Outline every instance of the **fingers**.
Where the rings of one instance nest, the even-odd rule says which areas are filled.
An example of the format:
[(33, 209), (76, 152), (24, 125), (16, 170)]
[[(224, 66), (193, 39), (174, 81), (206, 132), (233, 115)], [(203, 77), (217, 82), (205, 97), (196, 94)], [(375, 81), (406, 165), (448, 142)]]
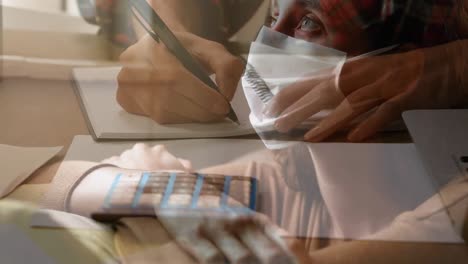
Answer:
[(114, 156), (103, 161), (103, 163), (112, 164), (122, 168), (131, 169), (136, 169), (152, 171), (162, 170), (179, 171), (186, 171), (190, 169), (191, 165), (190, 161), (179, 159), (169, 152), (164, 145), (156, 145), (151, 147), (143, 143), (137, 143), (130, 149), (126, 150), (119, 156)]
[(249, 248), (250, 248), (257, 258), (260, 259), (261, 263), (280, 263), (284, 264), (289, 263), (293, 263), (289, 256), (277, 245), (262, 232), (258, 229), (252, 226), (246, 228), (241, 231), (238, 235), (241, 241)]
[(278, 263), (284, 264), (295, 263), (294, 259), (285, 248), (278, 244), (275, 240), (270, 238), (265, 229), (265, 223), (251, 217), (237, 218), (239, 217), (229, 218), (207, 218), (201, 215), (194, 215), (192, 216), (172, 216), (167, 218), (163, 216), (159, 218), (169, 232), (176, 236), (176, 240), (180, 245), (185, 250), (201, 263), (225, 263), (226, 260), (233, 264), (256, 263), (263, 263), (267, 264)]
[(225, 60), (219, 61), (214, 65), (212, 67), (216, 75), (216, 83), (217, 83), (221, 93), (225, 96), (228, 101), (232, 100), (234, 96), (241, 78), (245, 65), (240, 59), (233, 56), (227, 53)]
[(379, 90), (374, 87), (380, 85), (380, 81), (375, 84), (366, 87), (356, 91), (349, 96), (334, 110), (326, 117), (313, 129), (306, 133), (304, 140), (312, 142), (318, 142), (323, 140), (350, 123), (357, 116), (370, 110), (380, 104), (382, 100), (379, 95)]
[(136, 43), (128, 47), (119, 57), (119, 61), (125, 66), (132, 64), (133, 65), (137, 64), (142, 65), (147, 65), (152, 66), (152, 58), (157, 56), (161, 52), (160, 50), (163, 46), (154, 41), (149, 35), (146, 35)]
[(347, 96), (359, 89), (367, 86), (378, 81), (381, 77), (381, 69), (375, 65), (379, 65), (379, 57), (370, 57), (368, 58), (364, 58), (357, 60), (348, 61), (344, 65), (339, 78), (339, 87), (343, 94)]
[(182, 164), (186, 171), (191, 171), (193, 168), (191, 161), (189, 160), (178, 158), (178, 161)]
[(203, 66), (216, 75), (216, 82), (221, 92), (228, 101), (232, 100), (243, 72), (245, 65), (240, 59), (230, 53), (222, 44), (204, 39), (191, 35), (182, 33), (177, 35), (181, 41), (188, 44), (190, 52), (194, 55), (194, 57), (200, 61)]
[(288, 247), (297, 259), (297, 263), (306, 264), (310, 264), (314, 263), (309, 254), (308, 253), (307, 247), (305, 242), (304, 241), (300, 241), (294, 238), (292, 239), (286, 239), (288, 244)]
[(276, 129), (281, 132), (287, 132), (318, 112), (327, 108), (332, 103), (336, 103), (345, 98), (335, 89), (333, 80), (329, 79), (320, 83), (308, 93), (283, 111), (280, 118), (276, 120), (275, 125)]
[(369, 117), (358, 125), (348, 136), (348, 140), (354, 142), (361, 141), (373, 135), (386, 125), (400, 118), (403, 110), (398, 99), (392, 99), (379, 106), (376, 111)]
[(113, 166), (118, 166), (119, 161), (119, 157), (115, 156), (112, 156), (112, 157), (102, 160), (101, 163), (106, 164), (115, 165)]
[(248, 217), (246, 218), (242, 218), (232, 221), (228, 225), (228, 230), (236, 235), (239, 239), (253, 254), (261, 263), (294, 263), (294, 259), (279, 243), (276, 239), (272, 239), (272, 234), (267, 234), (273, 230), (267, 229), (268, 223), (262, 219), (256, 218)]
[(269, 117), (275, 117), (279, 115), (287, 108), (297, 101), (303, 96), (305, 95), (318, 84), (320, 83), (320, 79), (310, 81), (302, 80), (295, 83), (287, 87), (279, 92), (274, 96), (272, 100), (266, 108), (264, 114)]
[(205, 223), (204, 218), (200, 215), (195, 213), (192, 215), (173, 215), (169, 214), (167, 215), (161, 214), (157, 216), (159, 220), (170, 234), (174, 237), (178, 244), (187, 252), (200, 263), (224, 263), (224, 257), (221, 251), (200, 231), (200, 227)]
[(150, 159), (157, 159), (157, 161), (152, 162), (158, 165), (154, 167), (158, 167), (159, 169), (176, 170), (186, 171), (186, 167), (180, 162), (180, 160), (167, 150), (166, 146), (162, 145), (157, 145), (150, 149), (152, 155), (149, 155)]
[[(130, 47), (121, 55), (120, 59), (124, 66), (118, 76), (119, 88), (117, 92), (117, 101), (124, 109), (131, 113), (148, 116), (159, 123), (213, 122), (221, 120), (231, 110), (227, 99), (231, 99), (242, 73), (242, 69), (235, 57), (231, 55), (219, 44), (213, 49), (198, 49), (203, 51), (200, 56), (212, 56), (206, 59), (214, 70), (219, 74), (218, 78), (224, 90), (225, 96), (210, 88), (184, 68), (176, 58), (163, 44), (156, 43), (151, 37), (147, 36), (136, 44)], [(210, 42), (202, 39), (194, 42)], [(204, 50), (213, 50), (213, 54), (208, 52)]]
[(216, 223), (215, 224), (211, 223), (204, 226), (203, 225), (201, 230), (202, 234), (209, 238), (224, 254), (229, 261), (229, 263), (235, 264), (240, 263), (258, 263), (257, 259), (237, 238), (227, 231), (222, 224)]
[(222, 119), (229, 110), (229, 104), (222, 95), (211, 89), (184, 71), (181, 72), (179, 81), (177, 81), (176, 74), (169, 72), (165, 73), (165, 70), (160, 70), (158, 76), (152, 69), (144, 68), (132, 68), (128, 67), (122, 69), (118, 76), (119, 88), (117, 92), (117, 101), (124, 109), (132, 113), (150, 116), (154, 120), (159, 123), (174, 123), (195, 121), (202, 122), (210, 122)]
[(201, 263), (212, 264), (210, 263), (216, 264), (220, 263), (224, 263), (225, 258), (215, 245), (206, 238), (198, 234), (193, 233), (191, 234), (184, 235), (177, 238), (177, 243), (190, 254)]

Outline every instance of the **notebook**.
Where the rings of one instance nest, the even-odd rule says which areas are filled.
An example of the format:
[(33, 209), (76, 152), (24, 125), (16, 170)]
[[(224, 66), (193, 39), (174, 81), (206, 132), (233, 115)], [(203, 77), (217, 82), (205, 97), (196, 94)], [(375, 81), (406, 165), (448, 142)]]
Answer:
[(77, 68), (73, 72), (77, 94), (80, 99), (83, 111), (87, 119), (90, 132), (96, 140), (103, 139), (161, 139), (184, 138), (208, 138), (227, 137), (253, 134), (254, 131), (249, 122), (249, 115), (250, 111), (244, 95), (242, 87), (238, 87), (237, 91), (231, 104), (239, 119), (240, 125), (226, 119), (222, 122), (206, 124), (192, 123), (188, 124), (160, 125), (147, 117), (130, 114), (120, 107), (115, 98), (118, 86), (116, 78), (120, 70), (120, 67), (105, 67), (99, 68), (92, 67), (88, 68)]
[(24, 181), (35, 171), (60, 152), (63, 147), (43, 147), (39, 148), (35, 147), (23, 147), (0, 144), (0, 168), (2, 168), (2, 174), (0, 177), (0, 198), (7, 196), (9, 194)]

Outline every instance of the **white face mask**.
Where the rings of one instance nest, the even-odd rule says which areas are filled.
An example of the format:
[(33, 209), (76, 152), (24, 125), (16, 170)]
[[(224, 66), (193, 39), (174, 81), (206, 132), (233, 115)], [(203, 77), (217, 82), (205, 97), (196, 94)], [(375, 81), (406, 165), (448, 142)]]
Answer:
[[(242, 79), (243, 86), (251, 111), (250, 120), (253, 126), (261, 137), (263, 132), (273, 130), (273, 124), (276, 119), (266, 118), (263, 114), (263, 109), (275, 94), (307, 76), (309, 78), (321, 74), (334, 74), (338, 77), (340, 71), (346, 59), (346, 53), (330, 48), (302, 40), (293, 38), (266, 27), (263, 27), (259, 33), (256, 41), (251, 44), (248, 60), (248, 67)], [(278, 148), (272, 145), (271, 140), (266, 143), (267, 147)]]

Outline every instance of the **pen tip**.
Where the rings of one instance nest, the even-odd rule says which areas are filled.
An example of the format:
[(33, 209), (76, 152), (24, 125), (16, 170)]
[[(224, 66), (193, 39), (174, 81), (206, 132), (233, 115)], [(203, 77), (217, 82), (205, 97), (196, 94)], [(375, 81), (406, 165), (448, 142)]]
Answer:
[(231, 110), (228, 115), (228, 118), (237, 124), (240, 125), (239, 119), (238, 118), (233, 109), (231, 107)]

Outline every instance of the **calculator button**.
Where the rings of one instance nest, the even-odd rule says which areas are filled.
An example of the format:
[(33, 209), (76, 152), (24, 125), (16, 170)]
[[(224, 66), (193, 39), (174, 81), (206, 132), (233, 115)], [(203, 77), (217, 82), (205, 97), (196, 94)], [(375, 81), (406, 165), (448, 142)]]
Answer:
[(169, 199), (169, 207), (174, 206), (181, 206), (188, 207), (191, 203), (192, 199), (192, 195), (190, 194), (172, 194)]
[(205, 195), (200, 197), (197, 204), (198, 208), (218, 208), (220, 204), (220, 196), (210, 195)]

